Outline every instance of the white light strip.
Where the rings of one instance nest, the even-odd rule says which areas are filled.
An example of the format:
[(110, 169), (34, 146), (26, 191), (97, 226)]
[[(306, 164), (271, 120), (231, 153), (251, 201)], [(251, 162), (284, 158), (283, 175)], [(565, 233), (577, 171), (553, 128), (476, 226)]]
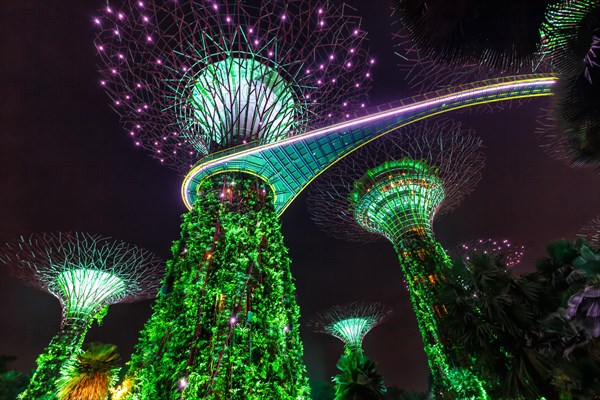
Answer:
[(355, 119), (282, 140), (220, 158), (194, 168), (186, 177), (182, 190), (184, 201), (187, 208), (191, 210), (191, 202), (189, 196), (189, 186), (197, 175), (210, 167), (263, 151), (299, 141), (358, 126), (389, 117), (407, 113), (414, 110), (423, 109), (443, 103), (476, 98), (482, 95), (488, 95), (508, 90), (521, 89), (533, 86), (550, 86), (556, 83), (557, 79), (551, 79), (530, 80), (505, 83), (474, 90), (467, 90), (457, 94), (447, 95), (430, 100), (424, 101), (413, 105), (403, 106), (394, 109)]

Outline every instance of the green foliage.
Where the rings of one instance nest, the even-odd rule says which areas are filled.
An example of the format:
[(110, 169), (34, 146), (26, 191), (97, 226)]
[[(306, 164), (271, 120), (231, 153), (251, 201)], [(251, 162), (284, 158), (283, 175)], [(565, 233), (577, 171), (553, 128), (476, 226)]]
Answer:
[(341, 357), (337, 364), (340, 373), (333, 378), (335, 385), (335, 400), (383, 400), (386, 389), (383, 381), (383, 377), (379, 375), (375, 367), (375, 362), (366, 357), (360, 350), (356, 351), (347, 351)]
[(432, 392), (436, 398), (444, 399), (479, 400), (488, 399), (483, 383), (482, 378), (478, 377), (471, 368), (472, 362), (469, 358), (464, 357), (464, 353), (451, 346), (452, 337), (447, 335), (445, 326), (441, 327), (441, 317), (448, 312), (445, 307), (445, 302), (439, 298), (439, 288), (451, 269), (451, 262), (441, 245), (430, 238), (420, 234), (413, 237), (405, 237), (402, 242), (396, 245), (404, 275), (407, 281), (410, 297), (424, 344), (424, 348), (433, 377), (433, 385)]
[(309, 390), (302, 358), (302, 346), (299, 336), (299, 311), (295, 298), (295, 289), (290, 270), (290, 262), (273, 205), (273, 196), (257, 179), (239, 176), (219, 176), (206, 181), (200, 186), (199, 197), (192, 210), (183, 217), (181, 238), (172, 245), (173, 258), (167, 263), (167, 272), (151, 318), (146, 325), (131, 361), (128, 376), (134, 382), (128, 398), (135, 399), (301, 399), (308, 397)]
[(446, 306), (448, 313), (443, 316), (443, 327), (452, 339), (455, 353), (461, 353), (475, 361), (476, 368), (480, 375), (486, 378), (491, 396), (495, 399), (516, 398), (537, 399), (542, 394), (546, 394), (551, 377), (552, 367), (546, 357), (534, 351), (529, 344), (538, 339), (538, 333), (541, 328), (540, 322), (546, 311), (540, 307), (545, 294), (545, 288), (541, 281), (532, 277), (518, 277), (506, 270), (502, 258), (496, 254), (470, 254), (470, 260), (455, 260), (453, 270), (449, 272), (440, 292), (440, 301)]
[(452, 272), (447, 274), (439, 298), (449, 311), (443, 318), (443, 326), (449, 337), (454, 338), (454, 349), (473, 359), (479, 375), (485, 377), (490, 388), (489, 393), (495, 399), (537, 399), (542, 395), (549, 399), (594, 399), (600, 388), (600, 356), (597, 337), (600, 333), (600, 322), (596, 314), (600, 301), (599, 275), (594, 270), (600, 250), (589, 246), (582, 241), (572, 242), (562, 240), (549, 243), (547, 247), (548, 256), (538, 262), (536, 272), (518, 276), (507, 270), (500, 254), (471, 254), (469, 261), (455, 260)]
[(36, 361), (37, 367), (32, 376), (26, 390), (19, 395), (19, 400), (38, 400), (45, 395), (48, 400), (56, 398), (56, 384), (60, 376), (61, 370), (81, 348), (85, 335), (92, 322), (79, 319), (65, 321), (58, 334), (54, 336), (50, 343)]
[(0, 355), (0, 399), (15, 399), (20, 392), (24, 390), (29, 380), (29, 376), (19, 371), (9, 369), (9, 364), (17, 358), (13, 356)]
[(76, 356), (74, 361), (69, 364), (64, 370), (58, 384), (58, 400), (105, 400), (108, 396), (110, 387), (114, 384), (115, 379), (118, 375), (120, 358), (116, 345), (96, 343), (91, 343), (86, 351)]

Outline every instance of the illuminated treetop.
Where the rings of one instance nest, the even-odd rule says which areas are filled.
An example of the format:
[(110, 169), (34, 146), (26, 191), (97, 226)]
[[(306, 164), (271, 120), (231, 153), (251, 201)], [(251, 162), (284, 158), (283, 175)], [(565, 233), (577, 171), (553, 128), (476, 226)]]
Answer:
[(366, 38), (360, 19), (352, 15), (354, 11), (347, 5), (338, 6), (327, 0), (276, 0), (152, 1), (122, 0), (120, 5), (109, 3), (93, 20), (100, 30), (94, 43), (102, 61), (100, 85), (105, 87), (135, 144), (146, 148), (162, 162), (186, 171), (199, 159), (212, 152), (251, 141), (269, 142), (302, 132), (307, 128), (344, 115), (355, 105), (364, 105), (364, 94), (371, 81), (370, 67), (376, 62), (365, 51)]
[(461, 257), (468, 261), (473, 254), (481, 253), (486, 254), (495, 254), (502, 255), (506, 263), (506, 267), (510, 267), (519, 263), (524, 255), (525, 246), (512, 244), (508, 239), (497, 239), (489, 238), (487, 239), (480, 239), (464, 243), (454, 248), (449, 249), (448, 253), (453, 256)]
[(385, 321), (391, 315), (391, 310), (385, 306), (379, 303), (364, 303), (355, 302), (340, 306), (334, 306), (329, 308), (318, 314), (312, 322), (313, 327), (319, 332), (331, 335), (343, 341), (345, 345), (354, 350), (360, 350), (362, 346), (362, 341), (368, 332), (378, 325)]
[(480, 179), (484, 161), (482, 140), (463, 128), (460, 123), (449, 120), (438, 120), (433, 122), (405, 127), (365, 146), (340, 161), (329, 170), (314, 184), (309, 197), (309, 209), (316, 224), (336, 237), (352, 240), (365, 241), (372, 240), (377, 237), (363, 228), (390, 238), (395, 235), (383, 226), (365, 226), (369, 221), (360, 218), (363, 212), (388, 222), (392, 229), (402, 229), (402, 216), (395, 205), (409, 210), (408, 199), (417, 209), (409, 217), (423, 229), (431, 230), (432, 218), (454, 209), (469, 194)]
[(152, 253), (142, 248), (103, 236), (77, 232), (73, 233), (56, 232), (35, 234), (6, 243), (0, 253), (0, 261), (7, 265), (13, 275), (28, 285), (49, 293), (60, 301), (63, 312), (63, 320), (75, 318), (87, 319), (93, 316), (105, 306), (116, 303), (131, 302), (155, 297), (163, 272), (163, 261)]

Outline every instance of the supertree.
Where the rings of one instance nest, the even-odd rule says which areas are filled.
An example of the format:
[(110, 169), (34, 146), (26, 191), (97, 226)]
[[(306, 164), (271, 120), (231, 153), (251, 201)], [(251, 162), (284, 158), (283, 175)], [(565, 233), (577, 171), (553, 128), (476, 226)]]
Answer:
[(365, 399), (379, 399), (386, 390), (383, 379), (377, 372), (375, 368), (375, 363), (363, 354), (362, 341), (368, 332), (389, 318), (392, 310), (379, 303), (361, 303), (355, 302), (344, 305), (331, 307), (323, 311), (314, 318), (311, 323), (316, 331), (336, 337), (344, 343), (344, 353), (338, 363), (338, 369), (342, 372), (332, 380), (336, 383), (336, 400), (360, 398)]
[[(264, 145), (292, 136), (346, 114), (351, 107), (361, 105), (370, 82), (372, 60), (367, 55), (361, 22), (347, 5), (336, 6), (327, 1), (308, 0), (208, 1), (163, 2), (124, 0), (121, 6), (107, 5), (93, 21), (100, 29), (95, 44), (103, 63), (101, 79), (135, 144), (147, 148), (162, 162), (186, 173), (195, 163), (199, 165), (253, 145)], [(181, 239), (173, 245), (162, 293), (133, 353), (126, 385), (128, 398), (300, 399), (309, 396), (299, 332), (299, 314), (290, 266), (274, 204), (274, 187), (260, 175), (241, 168), (225, 173), (217, 173), (196, 182), (193, 192), (197, 198), (183, 219)], [(274, 162), (274, 170), (285, 160)]]
[(467, 261), (469, 261), (473, 254), (484, 253), (482, 254), (496, 255), (502, 258), (502, 264), (509, 268), (519, 263), (524, 255), (525, 245), (516, 245), (507, 239), (499, 239), (489, 238), (487, 239), (480, 239), (463, 243), (458, 246), (448, 249), (448, 253), (451, 257), (462, 258)]
[(61, 370), (81, 348), (86, 333), (94, 320), (101, 321), (109, 304), (132, 302), (152, 298), (156, 295), (163, 273), (163, 261), (152, 253), (136, 246), (104, 236), (79, 232), (71, 233), (57, 232), (35, 234), (6, 243), (0, 251), (0, 261), (8, 267), (10, 273), (28, 285), (46, 292), (57, 298), (61, 304), (62, 314), (60, 329), (37, 360), (37, 367), (26, 390), (20, 395), (19, 399), (37, 399), (43, 395), (54, 395)]
[(385, 236), (394, 246), (407, 281), (411, 299), (435, 382), (434, 392), (436, 397), (453, 396), (460, 398), (487, 398), (482, 382), (469, 371), (469, 362), (450, 352), (450, 338), (446, 338), (438, 323), (445, 310), (443, 304), (436, 304), (436, 293), (451, 262), (441, 245), (435, 239), (432, 224), (434, 219), (456, 207), (481, 178), (480, 170), (485, 166), (481, 140), (463, 129), (460, 123), (445, 120), (391, 133), (385, 138), (364, 147), (337, 164), (317, 182), (309, 197), (309, 208), (316, 224), (340, 238), (366, 241)]
[(529, 63), (537, 58), (542, 42), (540, 28), (545, 20), (547, 7), (558, 0), (534, 0), (523, 2), (516, 0), (501, 1), (493, 0), (470, 0), (466, 1), (448, 0), (396, 0), (397, 17), (402, 22), (421, 51), (434, 59), (451, 64), (477, 63), (502, 70)]
[(575, 167), (590, 166), (600, 167), (600, 25), (600, 4), (594, 0), (575, 1), (571, 0), (563, 0), (549, 8), (546, 20), (542, 28), (545, 42), (543, 51), (548, 54), (558, 73), (559, 83), (555, 89), (555, 96), (550, 114), (540, 130), (548, 137), (544, 146), (551, 155)]
[(316, 331), (322, 333), (331, 335), (341, 340), (349, 351), (362, 351), (362, 342), (367, 333), (390, 317), (391, 310), (380, 303), (364, 303), (354, 302), (344, 305), (331, 307), (321, 312), (312, 320), (311, 324)]

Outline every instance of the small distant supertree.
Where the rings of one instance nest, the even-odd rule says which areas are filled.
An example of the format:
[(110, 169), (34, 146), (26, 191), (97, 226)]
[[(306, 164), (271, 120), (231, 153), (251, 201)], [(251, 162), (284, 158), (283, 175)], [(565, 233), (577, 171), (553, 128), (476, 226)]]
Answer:
[(516, 245), (512, 243), (507, 239), (497, 239), (489, 238), (487, 239), (480, 239), (464, 243), (448, 250), (448, 254), (453, 257), (463, 258), (467, 261), (471, 260), (472, 255), (480, 253), (491, 255), (496, 255), (502, 258), (502, 264), (506, 267), (511, 267), (519, 263), (524, 255), (525, 246), (521, 245)]
[(545, 43), (544, 52), (548, 54), (558, 73), (559, 79), (550, 116), (540, 129), (548, 137), (544, 146), (552, 156), (576, 167), (594, 166), (600, 168), (600, 3), (595, 0), (563, 0), (549, 7), (546, 20), (542, 28)]
[(313, 321), (312, 324), (316, 331), (333, 336), (341, 340), (350, 351), (362, 351), (362, 342), (367, 333), (390, 317), (391, 310), (380, 303), (361, 303), (355, 302), (340, 306), (331, 307), (318, 314)]
[(557, 0), (532, 0), (525, 2), (518, 0), (497, 1), (493, 0), (471, 0), (467, 1), (449, 0), (397, 0), (396, 4), (398, 17), (410, 33), (417, 46), (428, 56), (445, 63), (456, 64), (474, 63), (503, 70), (529, 62), (536, 58), (541, 42), (540, 27), (544, 21), (547, 5)]
[(481, 140), (463, 129), (460, 123), (445, 120), (427, 124), (413, 126), (391, 133), (385, 138), (364, 147), (331, 168), (316, 184), (309, 198), (309, 208), (317, 225), (327, 230), (337, 237), (362, 241), (385, 237), (393, 243), (406, 279), (427, 355), (437, 389), (460, 396), (472, 396), (479, 399), (487, 398), (482, 382), (469, 371), (469, 363), (463, 360), (463, 355), (451, 353), (450, 340), (439, 327), (439, 320), (445, 311), (444, 306), (436, 301), (438, 286), (442, 284), (445, 271), (451, 267), (451, 261), (435, 238), (432, 225), (435, 218), (455, 208), (480, 180), (484, 161)]
[(382, 377), (377, 373), (374, 362), (363, 354), (362, 342), (366, 334), (375, 327), (389, 318), (392, 310), (379, 303), (361, 303), (356, 302), (341, 306), (335, 306), (327, 309), (316, 316), (312, 323), (316, 331), (334, 336), (344, 342), (345, 350), (337, 365), (341, 372), (332, 379), (335, 384), (336, 400), (357, 399), (381, 399), (386, 390)]
[(110, 304), (138, 301), (155, 297), (163, 272), (163, 261), (150, 251), (108, 237), (80, 232), (68, 233), (59, 232), (34, 234), (5, 244), (0, 252), (0, 261), (9, 268), (9, 272), (25, 284), (49, 293), (58, 299), (62, 308), (62, 317), (60, 329), (37, 360), (37, 367), (26, 390), (20, 395), (20, 399), (28, 400), (55, 393), (57, 380), (64, 365), (80, 350), (87, 331), (95, 318), (100, 321)]

